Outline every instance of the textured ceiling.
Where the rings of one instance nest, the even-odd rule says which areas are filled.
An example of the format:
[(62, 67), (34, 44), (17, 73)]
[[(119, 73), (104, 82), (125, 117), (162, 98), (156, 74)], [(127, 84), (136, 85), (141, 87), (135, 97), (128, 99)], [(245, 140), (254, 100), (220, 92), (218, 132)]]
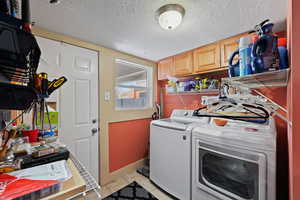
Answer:
[[(154, 61), (194, 48), (240, 33), (250, 30), (256, 24), (267, 18), (269, 18), (277, 24), (277, 30), (285, 29), (285, 21), (287, 13), (287, 0), (172, 0), (174, 1), (166, 0), (61, 0), (61, 4), (57, 5), (50, 5), (48, 0), (32, 0), (32, 20), (40, 27), (56, 32), (61, 33), (104, 46)], [(161, 6), (169, 3), (179, 3), (187, 10), (182, 24), (176, 30), (172, 31), (163, 30), (158, 24), (155, 19), (155, 11)]]

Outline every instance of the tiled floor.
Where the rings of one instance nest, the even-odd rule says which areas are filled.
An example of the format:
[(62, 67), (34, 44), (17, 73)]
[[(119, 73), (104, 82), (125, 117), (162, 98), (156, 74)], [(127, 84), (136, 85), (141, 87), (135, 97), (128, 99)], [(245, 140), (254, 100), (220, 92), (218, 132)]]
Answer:
[(154, 196), (160, 200), (174, 200), (161, 191), (155, 186), (145, 177), (141, 175), (136, 172), (133, 172), (133, 173), (125, 175), (126, 176), (122, 177), (118, 180), (107, 185), (101, 187), (101, 194), (102, 198), (104, 198), (117, 191), (134, 181), (135, 181), (139, 184), (145, 189), (149, 192), (153, 194)]
[[(135, 181), (145, 189), (149, 192), (153, 194), (154, 196), (160, 200), (173, 200), (173, 199), (161, 191), (155, 186), (145, 177), (141, 175), (136, 172), (133, 172), (133, 173), (125, 175), (118, 180), (107, 185), (101, 187), (101, 194), (102, 198), (104, 198), (117, 191), (121, 189), (134, 181)], [(97, 200), (99, 199), (95, 192), (90, 192), (85, 196), (81, 196), (74, 199), (75, 200)]]

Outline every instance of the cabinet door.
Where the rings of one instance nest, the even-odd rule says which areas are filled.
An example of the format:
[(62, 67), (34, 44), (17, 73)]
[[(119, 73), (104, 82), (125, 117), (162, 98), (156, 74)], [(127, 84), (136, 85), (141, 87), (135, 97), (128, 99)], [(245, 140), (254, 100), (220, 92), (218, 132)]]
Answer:
[(182, 53), (175, 56), (174, 59), (174, 74), (175, 76), (179, 76), (188, 75), (193, 73), (193, 55), (191, 51), (183, 53)]
[(167, 76), (172, 76), (172, 71), (174, 64), (174, 62), (173, 57), (169, 57), (171, 58), (162, 59), (164, 60), (159, 61), (158, 66), (158, 80), (165, 80), (169, 77)]
[[(220, 42), (221, 50), (221, 66), (224, 67), (225, 67), (229, 65), (229, 59), (230, 57), (233, 53), (235, 51), (238, 49), (239, 41), (239, 40), (241, 36), (237, 36), (235, 37), (231, 37), (233, 38), (226, 39)], [(238, 61), (238, 57), (237, 55), (234, 59), (234, 63), (236, 63)]]
[(215, 43), (202, 47), (201, 47), (193, 51), (194, 61), (194, 73), (196, 73), (213, 70), (219, 68), (220, 66), (220, 48), (219, 43)]

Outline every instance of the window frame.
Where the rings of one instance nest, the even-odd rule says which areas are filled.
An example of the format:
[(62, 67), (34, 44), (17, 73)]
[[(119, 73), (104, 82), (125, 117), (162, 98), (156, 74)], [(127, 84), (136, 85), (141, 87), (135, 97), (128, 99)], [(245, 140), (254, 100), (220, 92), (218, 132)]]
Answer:
[[(127, 111), (141, 110), (145, 110), (152, 109), (153, 107), (153, 99), (154, 93), (153, 95), (154, 87), (154, 80), (153, 82), (154, 72), (153, 67), (129, 61), (122, 59), (119, 58), (115, 59), (115, 73), (116, 71), (114, 78), (114, 110), (117, 111), (124, 111), (129, 110)], [(117, 97), (117, 92), (116, 94), (117, 87), (122, 88), (144, 89), (147, 91), (148, 99), (148, 104), (143, 107), (123, 108), (119, 107), (118, 108), (116, 103)], [(123, 64), (130, 65), (134, 67), (144, 69), (146, 72), (146, 87), (138, 86), (123, 85), (119, 85), (117, 79), (118, 81), (117, 73), (118, 63)], [(134, 72), (136, 73), (132, 73), (132, 75), (123, 75), (128, 77), (136, 75), (140, 72)]]

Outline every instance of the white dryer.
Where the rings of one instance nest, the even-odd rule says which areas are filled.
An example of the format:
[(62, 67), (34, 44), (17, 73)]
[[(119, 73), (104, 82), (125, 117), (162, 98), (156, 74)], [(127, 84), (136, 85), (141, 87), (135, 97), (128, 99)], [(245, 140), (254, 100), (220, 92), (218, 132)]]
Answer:
[(208, 123), (208, 118), (199, 118), (193, 116), (193, 110), (174, 110), (170, 118), (152, 121), (150, 131), (150, 180), (166, 192), (179, 199), (184, 200), (189, 200), (191, 197), (191, 134), (193, 127), (199, 126), (202, 124)]
[(192, 144), (192, 200), (276, 200), (276, 129), (274, 119), (270, 118), (267, 124), (262, 125), (237, 121), (229, 121), (225, 127), (216, 126), (211, 118), (209, 125), (199, 127), (193, 129)]

